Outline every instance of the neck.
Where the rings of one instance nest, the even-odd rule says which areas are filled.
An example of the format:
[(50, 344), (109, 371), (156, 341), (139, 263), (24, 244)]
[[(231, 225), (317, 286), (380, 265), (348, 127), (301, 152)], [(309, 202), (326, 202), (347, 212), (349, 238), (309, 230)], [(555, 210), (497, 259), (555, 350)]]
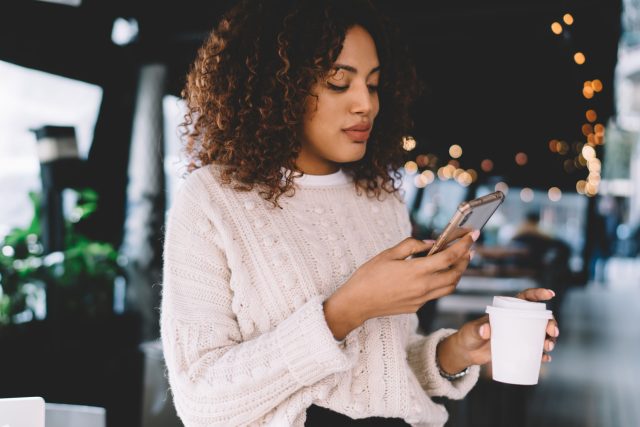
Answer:
[(340, 170), (340, 164), (328, 161), (318, 162), (308, 158), (303, 155), (301, 152), (295, 162), (295, 168), (305, 174), (314, 175), (328, 175), (336, 172)]

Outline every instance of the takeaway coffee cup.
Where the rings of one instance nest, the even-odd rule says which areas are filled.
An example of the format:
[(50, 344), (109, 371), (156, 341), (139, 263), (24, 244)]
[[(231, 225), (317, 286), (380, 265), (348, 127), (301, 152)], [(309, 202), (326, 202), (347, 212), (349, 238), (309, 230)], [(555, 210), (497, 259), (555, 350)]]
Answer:
[(531, 302), (516, 298), (500, 296), (495, 296), (493, 300), (493, 305), (487, 307), (486, 311), (489, 315), (491, 330), (491, 345), (493, 380), (505, 383), (524, 385), (533, 385), (538, 383), (543, 348), (548, 320), (552, 318), (552, 312), (546, 309), (546, 304), (537, 302)]

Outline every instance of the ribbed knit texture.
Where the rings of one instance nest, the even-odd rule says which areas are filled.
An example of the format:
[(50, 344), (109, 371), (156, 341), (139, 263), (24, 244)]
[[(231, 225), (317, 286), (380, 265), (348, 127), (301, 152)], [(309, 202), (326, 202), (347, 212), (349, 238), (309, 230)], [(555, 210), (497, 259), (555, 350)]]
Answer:
[(217, 166), (208, 166), (193, 172), (181, 186), (170, 210), (166, 231), (161, 319), (162, 343), (176, 409), (186, 427), (263, 425), (303, 427), (306, 409), (313, 403), (356, 418), (374, 416), (403, 418), (410, 424), (423, 427), (442, 426), (448, 417), (444, 406), (433, 403), (429, 396), (463, 397), (477, 381), (479, 367), (474, 367), (469, 375), (451, 383), (439, 376), (435, 363), (436, 343), (454, 331), (444, 329), (426, 337), (415, 333), (418, 325), (416, 314), (374, 318), (350, 333), (341, 345), (335, 340), (326, 323), (321, 303), (346, 281), (361, 264), (410, 235), (408, 212), (398, 195), (383, 194), (382, 201), (359, 193), (343, 174), (334, 175), (323, 185), (322, 178), (306, 176), (299, 179), (294, 197), (280, 197), (281, 208), (274, 208), (254, 191), (240, 192), (219, 183)]

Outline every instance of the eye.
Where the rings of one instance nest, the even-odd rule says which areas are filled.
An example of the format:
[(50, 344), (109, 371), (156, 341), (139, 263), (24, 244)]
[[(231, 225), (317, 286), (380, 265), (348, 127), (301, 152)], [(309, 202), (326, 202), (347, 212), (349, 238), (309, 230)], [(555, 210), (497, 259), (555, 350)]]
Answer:
[(335, 85), (329, 82), (327, 82), (327, 87), (331, 90), (337, 92), (343, 92), (347, 90), (348, 88), (348, 86), (343, 86)]
[(368, 88), (371, 93), (377, 92), (379, 87), (378, 85), (368, 85)]

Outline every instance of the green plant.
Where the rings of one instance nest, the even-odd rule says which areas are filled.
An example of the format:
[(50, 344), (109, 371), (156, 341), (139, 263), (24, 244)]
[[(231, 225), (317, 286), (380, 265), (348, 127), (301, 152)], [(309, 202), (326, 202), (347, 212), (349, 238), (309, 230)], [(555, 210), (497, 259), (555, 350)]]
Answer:
[(76, 191), (77, 201), (65, 223), (65, 250), (44, 255), (41, 240), (40, 211), (40, 196), (36, 193), (29, 193), (35, 212), (29, 227), (12, 229), (0, 244), (0, 324), (20, 323), (34, 319), (42, 319), (51, 308), (50, 302), (45, 310), (44, 306), (44, 294), (50, 301), (55, 292), (55, 311), (61, 315), (94, 317), (111, 313), (113, 305), (112, 300), (114, 279), (122, 275), (122, 269), (118, 262), (118, 252), (108, 243), (94, 241), (81, 234), (77, 229), (79, 224), (97, 209), (97, 195), (92, 189)]

